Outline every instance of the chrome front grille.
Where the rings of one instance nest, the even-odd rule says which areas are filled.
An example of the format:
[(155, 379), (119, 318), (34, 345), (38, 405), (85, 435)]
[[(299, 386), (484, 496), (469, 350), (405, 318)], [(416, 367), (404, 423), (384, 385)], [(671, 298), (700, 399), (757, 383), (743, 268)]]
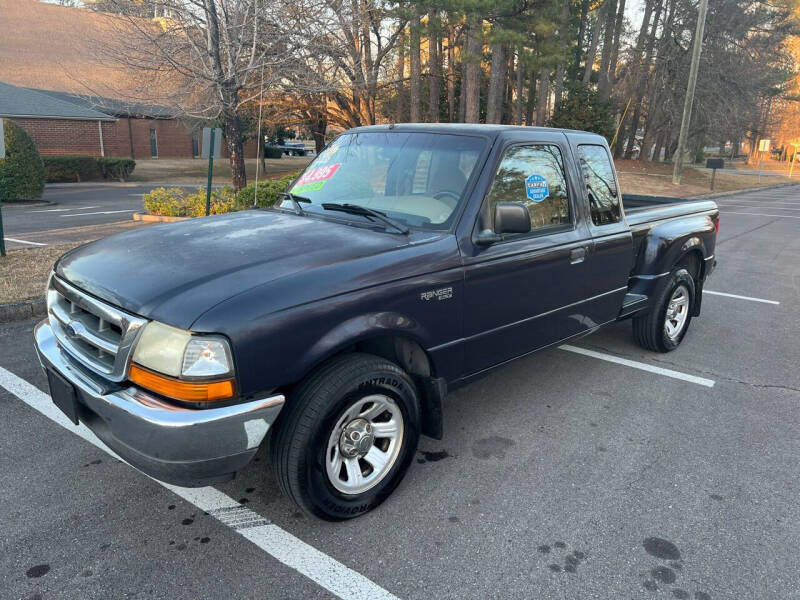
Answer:
[(113, 381), (121, 381), (126, 377), (130, 354), (139, 330), (147, 321), (92, 297), (53, 275), (50, 279), (47, 295), (48, 318), (59, 346), (75, 360), (91, 370)]

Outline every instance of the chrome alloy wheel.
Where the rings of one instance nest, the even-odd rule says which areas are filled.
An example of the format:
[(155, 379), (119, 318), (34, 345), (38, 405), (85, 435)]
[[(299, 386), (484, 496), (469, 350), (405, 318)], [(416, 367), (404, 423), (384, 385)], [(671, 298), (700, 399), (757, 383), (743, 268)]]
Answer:
[(398, 457), (403, 438), (404, 428), (402, 413), (396, 402), (388, 396), (377, 394), (363, 397), (354, 402), (338, 419), (329, 438), (325, 458), (327, 475), (330, 482), (339, 492), (352, 495), (363, 493), (376, 485), (388, 474)]
[(667, 306), (664, 328), (665, 332), (670, 339), (674, 341), (680, 336), (687, 322), (689, 310), (689, 289), (684, 285), (679, 285), (673, 292)]

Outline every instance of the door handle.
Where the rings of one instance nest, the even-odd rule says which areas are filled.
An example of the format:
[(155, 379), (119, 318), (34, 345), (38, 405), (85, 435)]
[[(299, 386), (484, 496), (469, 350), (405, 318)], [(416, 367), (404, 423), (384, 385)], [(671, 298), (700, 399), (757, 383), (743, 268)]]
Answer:
[(570, 264), (576, 264), (580, 263), (584, 261), (586, 256), (586, 247), (579, 247), (571, 250), (570, 255)]

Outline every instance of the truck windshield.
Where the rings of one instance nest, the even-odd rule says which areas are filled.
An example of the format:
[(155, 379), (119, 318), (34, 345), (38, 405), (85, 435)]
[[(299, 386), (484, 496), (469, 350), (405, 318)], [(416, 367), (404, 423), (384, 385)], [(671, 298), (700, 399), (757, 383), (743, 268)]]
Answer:
[[(297, 197), (303, 197), (303, 211), (325, 213), (324, 204), (351, 204), (378, 211), (404, 225), (429, 229), (445, 229), (449, 228), (466, 188), (467, 182), (486, 144), (483, 138), (448, 134), (386, 131), (343, 134), (330, 144), (310, 165), (289, 191)], [(281, 207), (291, 208), (291, 199), (283, 199)], [(369, 217), (353, 212), (354, 219), (362, 220)]]

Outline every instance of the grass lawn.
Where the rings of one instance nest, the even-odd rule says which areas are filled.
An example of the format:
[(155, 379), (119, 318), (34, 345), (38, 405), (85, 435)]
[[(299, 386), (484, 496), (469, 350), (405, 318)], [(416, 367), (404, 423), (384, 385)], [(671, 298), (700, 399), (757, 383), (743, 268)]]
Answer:
[(32, 248), (9, 250), (6, 257), (0, 257), (0, 303), (12, 303), (44, 296), (47, 278), (56, 259), (69, 250), (86, 242), (77, 242), (68, 244)]
[[(143, 159), (136, 161), (136, 166), (134, 172), (128, 181), (132, 182), (147, 183), (196, 184), (203, 187), (207, 182), (208, 164), (207, 159)], [(280, 159), (266, 159), (266, 173), (259, 167), (259, 178), (274, 178), (284, 174), (303, 169), (314, 157), (284, 157)], [(214, 159), (213, 180), (214, 184), (231, 184), (231, 170), (228, 158)], [(246, 159), (246, 171), (248, 183), (254, 181), (256, 170), (256, 159)]]
[[(625, 160), (617, 160), (615, 162), (623, 193), (632, 194), (646, 194), (679, 197), (688, 197), (712, 193), (710, 189), (711, 169), (687, 167), (682, 170), (681, 184), (677, 186), (672, 184), (672, 164)], [(773, 185), (792, 181), (785, 177), (772, 174), (762, 177), (759, 184), (757, 175), (717, 171), (714, 192), (724, 192)], [(795, 173), (795, 181), (800, 181), (800, 177)]]

